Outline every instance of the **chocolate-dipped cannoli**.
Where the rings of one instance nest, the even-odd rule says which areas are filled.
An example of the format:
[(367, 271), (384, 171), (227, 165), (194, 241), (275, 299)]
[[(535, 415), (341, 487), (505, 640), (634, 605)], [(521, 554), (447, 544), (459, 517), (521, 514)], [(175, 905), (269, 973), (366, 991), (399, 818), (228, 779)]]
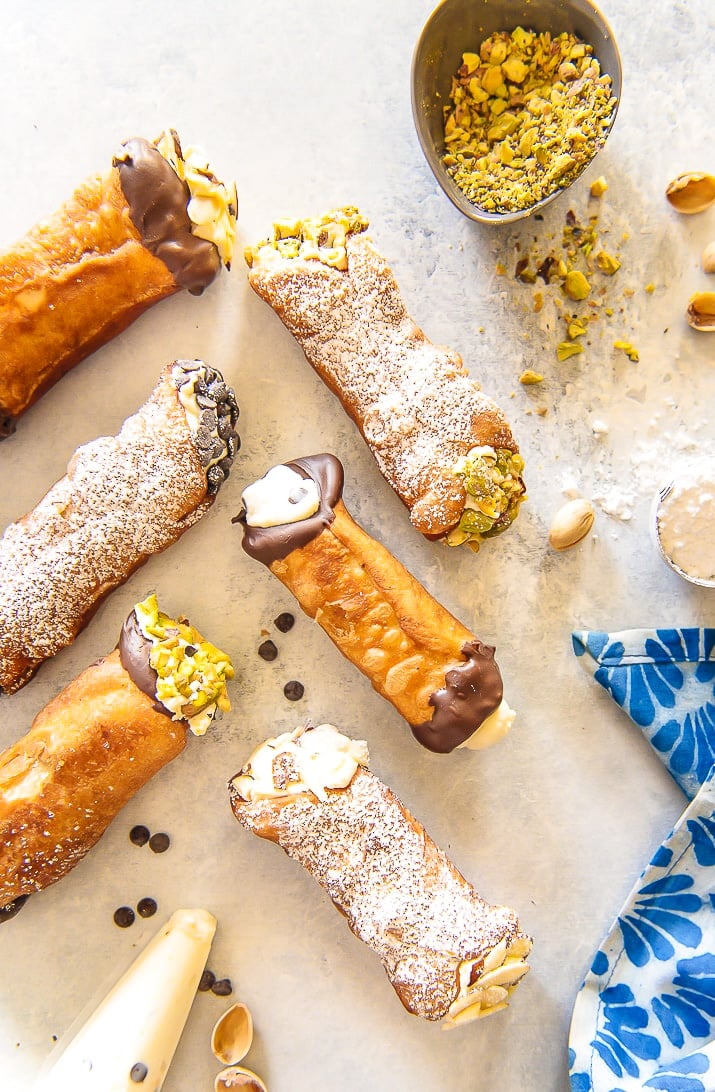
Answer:
[(123, 626), (118, 646), (112, 653), (87, 668), (38, 714), (26, 736), (0, 754), (0, 919), (11, 916), (12, 910), (31, 894), (47, 887), (69, 872), (96, 843), (120, 810), (155, 773), (184, 750), (188, 733), (203, 735), (217, 712), (230, 709), (225, 682), (234, 675), (229, 657), (205, 640), (186, 620), (172, 619), (159, 610), (155, 595), (136, 605)]
[(283, 734), (260, 745), (229, 785), (230, 802), (237, 820), (250, 831), (275, 843), (307, 869), (342, 912), (355, 935), (375, 951), (403, 1005), (410, 1013), (451, 1026), (505, 1009), (511, 991), (529, 969), (525, 959), (532, 947), (514, 910), (485, 903), (386, 785), (369, 771), (366, 743), (348, 738), (329, 724)]
[(410, 725), (417, 740), (431, 751), (446, 753), (463, 743), (479, 749), (495, 742), (510, 729), (514, 714), (503, 697), (502, 677), (494, 658), (494, 648), (481, 642), (427, 592), (390, 552), (355, 523), (342, 502), (343, 466), (335, 456), (323, 453), (277, 466), (243, 492), (243, 508), (237, 518), (244, 525), (243, 548), (249, 555), (264, 563), (296, 597), (303, 610), (325, 630), (341, 652), (369, 678), (374, 688), (396, 707)]
[(176, 132), (167, 131), (154, 143), (138, 137), (123, 143), (106, 173), (88, 178), (53, 216), (35, 226), (20, 242), (0, 255), (0, 439), (14, 431), (16, 419), (74, 365), (123, 330), (148, 307), (183, 288), (200, 295), (232, 257), (237, 207), (235, 185), (228, 188), (215, 177), (201, 149), (190, 147), (183, 153)]
[(477, 388), (457, 352), (432, 344), (409, 315), (390, 267), (364, 234), (368, 222), (353, 208), (344, 208), (317, 219), (275, 224), (272, 238), (247, 251), (250, 285), (270, 304), (300, 344), (310, 364), (338, 398), (359, 429), (375, 457), (381, 472), (407, 507), (414, 527), (427, 537), (477, 549), (482, 541), (503, 531), (515, 518), (524, 496), (523, 461), (503, 412)]
[(234, 391), (226, 386), (219, 372), (200, 361), (177, 361), (164, 370), (149, 400), (124, 423), (117, 436), (99, 438), (76, 449), (65, 473), (31, 512), (9, 526), (0, 540), (0, 693), (19, 689), (45, 660), (72, 642), (108, 593), (125, 581), (148, 557), (167, 548), (208, 511), (240, 445), (235, 428), (239, 413)]

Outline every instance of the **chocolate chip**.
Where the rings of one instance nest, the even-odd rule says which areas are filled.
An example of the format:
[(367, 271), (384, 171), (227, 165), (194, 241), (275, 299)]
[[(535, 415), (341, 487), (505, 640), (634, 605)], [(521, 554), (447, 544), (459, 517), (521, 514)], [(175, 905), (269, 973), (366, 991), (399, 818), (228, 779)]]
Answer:
[(232, 992), (232, 984), (230, 979), (222, 979), (220, 980), (215, 980), (211, 987), (211, 991), (218, 996), (229, 996)]
[(278, 655), (278, 650), (275, 644), (272, 640), (266, 640), (259, 645), (258, 649), (258, 653), (260, 657), (269, 662), (276, 659)]
[(207, 473), (208, 493), (216, 493), (225, 479), (225, 474), (218, 465), (215, 465), (210, 467)]
[(169, 849), (170, 843), (170, 838), (168, 834), (164, 833), (155, 833), (149, 840), (149, 846), (152, 851), (156, 853), (162, 853)]
[(211, 970), (205, 969), (202, 974), (200, 981), (198, 985), (198, 990), (201, 992), (207, 992), (211, 990), (216, 980), (215, 975)]
[(225, 415), (218, 418), (217, 431), (220, 438), (226, 440), (233, 430), (233, 428), (230, 416)]
[(228, 390), (225, 383), (220, 381), (214, 381), (209, 384), (211, 397), (217, 402), (224, 402), (227, 398), (228, 394)]
[(197, 647), (192, 645), (187, 644), (184, 649), (185, 655), (190, 656), (195, 656), (197, 651)]
[(206, 408), (202, 410), (201, 417), (201, 425), (213, 432), (217, 429), (218, 419), (216, 412), (213, 408)]
[(152, 897), (145, 897), (138, 902), (137, 907), (137, 911), (142, 918), (152, 917), (157, 912), (157, 903)]
[(150, 835), (149, 829), (143, 825), (136, 825), (130, 830), (129, 837), (132, 843), (138, 846), (143, 846), (149, 841)]
[(284, 694), (288, 700), (297, 701), (303, 697), (304, 693), (304, 687), (298, 680), (290, 680), (284, 687)]
[(130, 1079), (135, 1083), (142, 1083), (148, 1075), (148, 1068), (146, 1064), (142, 1062), (137, 1062), (132, 1067), (130, 1071)]
[(209, 396), (201, 394), (197, 394), (196, 399), (197, 405), (202, 409), (216, 410), (216, 400)]
[(128, 928), (135, 922), (135, 914), (131, 907), (123, 906), (115, 910), (113, 917), (114, 923), (121, 928)]
[(293, 626), (295, 622), (295, 618), (293, 614), (289, 612), (284, 612), (275, 617), (274, 624), (278, 630), (283, 633), (287, 633)]

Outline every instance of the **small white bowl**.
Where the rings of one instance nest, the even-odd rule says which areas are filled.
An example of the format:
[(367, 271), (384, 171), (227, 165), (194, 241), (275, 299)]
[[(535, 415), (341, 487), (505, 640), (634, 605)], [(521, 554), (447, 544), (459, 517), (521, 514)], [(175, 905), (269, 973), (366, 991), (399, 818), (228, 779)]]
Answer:
[[(650, 516), (650, 529), (653, 540), (662, 558), (671, 569), (684, 579), (700, 587), (715, 588), (715, 456), (698, 460), (674, 474), (654, 496)], [(698, 538), (708, 552), (700, 561), (693, 555)], [(699, 488), (703, 490), (699, 506), (697, 496)], [(676, 504), (680, 506), (681, 511), (676, 511)], [(675, 532), (670, 521), (676, 524)], [(708, 569), (708, 575), (702, 574)]]

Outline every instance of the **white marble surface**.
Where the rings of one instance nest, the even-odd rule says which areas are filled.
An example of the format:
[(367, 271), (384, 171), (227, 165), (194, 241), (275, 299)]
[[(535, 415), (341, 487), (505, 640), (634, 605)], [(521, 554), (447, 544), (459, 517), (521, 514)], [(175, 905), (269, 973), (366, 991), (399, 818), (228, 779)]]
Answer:
[[(127, 610), (152, 589), (170, 610), (185, 611), (237, 664), (233, 712), (145, 788), (78, 869), (0, 930), (0, 1087), (23, 1089), (90, 998), (116, 977), (158, 925), (179, 905), (204, 905), (220, 920), (210, 965), (253, 1010), (257, 1038), (247, 1061), (275, 1092), (324, 1090), (565, 1092), (567, 1031), (573, 999), (594, 951), (643, 865), (685, 805), (680, 792), (630, 722), (578, 666), (569, 646), (572, 627), (613, 629), (658, 623), (713, 624), (714, 592), (688, 586), (663, 565), (648, 538), (647, 515), (653, 489), (672, 460), (715, 446), (715, 341), (684, 324), (688, 296), (708, 280), (699, 268), (699, 251), (715, 234), (715, 208), (698, 218), (679, 219), (663, 199), (666, 183), (683, 169), (715, 169), (711, 136), (715, 25), (711, 0), (612, 0), (605, 6), (624, 57), (624, 92), (617, 123), (605, 151), (570, 193), (553, 204), (543, 220), (501, 230), (467, 223), (444, 199), (419, 152), (409, 107), (409, 58), (431, 0), (186, 3), (182, 0), (107, 4), (44, 1), (14, 8), (0, 40), (5, 102), (0, 121), (4, 161), (0, 237), (8, 244), (107, 161), (121, 138), (154, 134), (167, 122), (209, 151), (219, 171), (239, 182), (241, 244), (263, 236), (274, 216), (309, 213), (350, 201), (371, 217), (373, 237), (392, 264), (412, 312), (431, 338), (457, 348), (486, 389), (507, 409), (527, 461), (529, 501), (513, 530), (475, 556), (430, 545), (416, 535), (357, 434), (269, 309), (248, 290), (242, 258), (199, 300), (182, 295), (160, 305), (63, 380), (22, 422), (16, 436), (0, 446), (0, 526), (23, 514), (59, 475), (77, 444), (118, 427), (149, 393), (165, 361), (199, 354), (225, 371), (241, 400), (243, 452), (211, 515), (169, 552), (153, 560), (107, 601), (90, 627), (24, 690), (0, 703), (0, 746), (24, 732), (37, 710), (91, 660), (111, 648)], [(514, 904), (535, 941), (531, 972), (505, 1015), (449, 1034), (405, 1014), (371, 954), (355, 940), (315, 884), (277, 850), (243, 833), (230, 814), (225, 785), (257, 740), (312, 716), (368, 738), (375, 766), (487, 899)], [(398, 717), (305, 618), (277, 641), (281, 657), (267, 665), (255, 654), (263, 629), (293, 601), (274, 579), (245, 556), (230, 518), (239, 508), (241, 488), (277, 460), (331, 448), (347, 465), (347, 506), (449, 607), (497, 648), (509, 699), (520, 713), (510, 738), (489, 752), (438, 758), (419, 749)], [(533, 312), (533, 289), (512, 279), (520, 247), (558, 245), (568, 206), (582, 215), (596, 173), (609, 179), (599, 223), (624, 264), (608, 290), (615, 317), (595, 327), (586, 354), (558, 365), (553, 288), (540, 315)], [(200, 994), (165, 1086), (166, 1092), (209, 1089), (218, 1068), (209, 1049), (209, 1029), (227, 1002)], [(548, 550), (547, 527), (570, 485), (599, 500), (594, 534), (563, 556)], [(122, 932), (111, 923), (114, 907), (147, 895), (159, 900), (159, 916)], [(127, 834), (135, 821), (172, 834), (172, 850), (160, 857), (130, 845)], [(306, 698), (294, 706), (281, 693), (288, 678), (302, 679)], [(637, 365), (611, 347), (615, 338), (631, 339), (641, 352)], [(525, 366), (546, 374), (540, 387), (519, 386)]]

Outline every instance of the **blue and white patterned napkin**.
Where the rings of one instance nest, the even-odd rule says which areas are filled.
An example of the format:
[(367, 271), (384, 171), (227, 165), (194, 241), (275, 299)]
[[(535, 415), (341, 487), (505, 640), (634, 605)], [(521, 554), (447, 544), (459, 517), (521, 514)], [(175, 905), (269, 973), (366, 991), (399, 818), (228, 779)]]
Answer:
[(609, 693), (639, 727), (689, 799), (694, 797), (715, 762), (715, 628), (673, 628), (669, 629), (634, 629), (617, 632), (577, 631), (572, 636), (574, 650), (581, 663)]
[(715, 767), (696, 796), (644, 872), (595, 957), (575, 1002), (569, 1041), (569, 1069), (572, 1092), (633, 1092), (652, 1089), (664, 1092), (713, 1092), (715, 1088)]

